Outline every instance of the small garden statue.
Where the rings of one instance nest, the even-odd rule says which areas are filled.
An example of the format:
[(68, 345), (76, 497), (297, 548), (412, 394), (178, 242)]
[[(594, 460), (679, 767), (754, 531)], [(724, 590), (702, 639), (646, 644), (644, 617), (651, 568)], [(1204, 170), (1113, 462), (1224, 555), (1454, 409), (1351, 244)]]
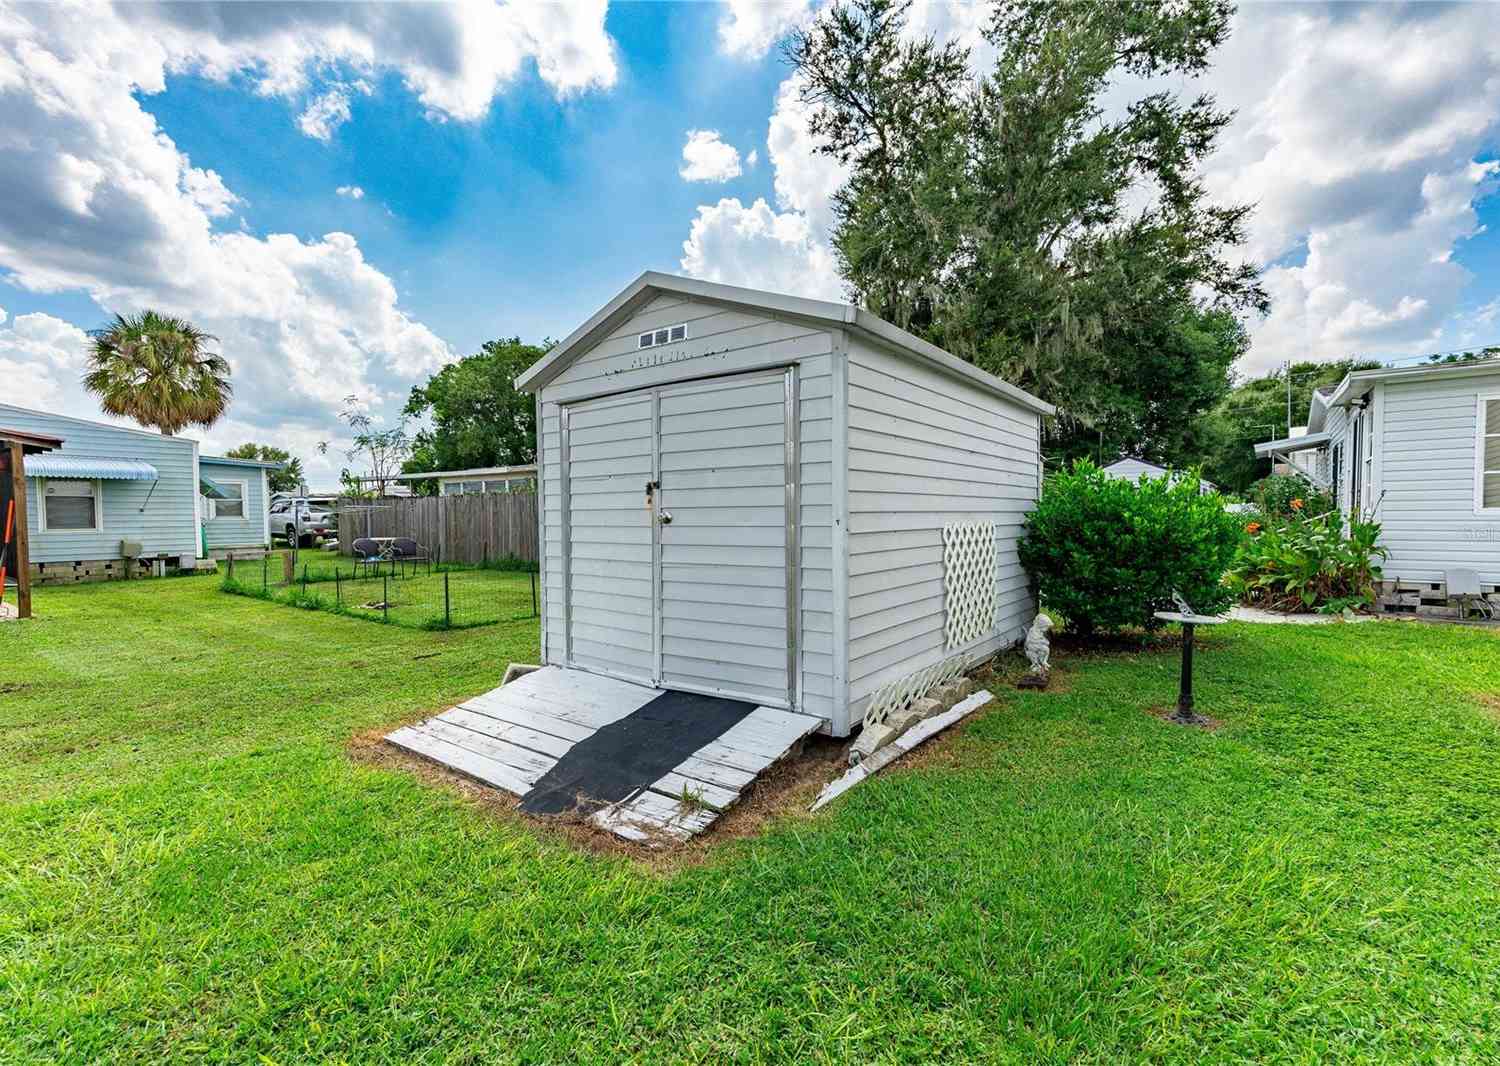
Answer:
[(1038, 613), (1028, 631), (1024, 641), (1024, 651), (1030, 663), (1030, 669), (1018, 682), (1018, 687), (1026, 688), (1045, 689), (1050, 681), (1050, 648), (1046, 634), (1052, 627), (1053, 623), (1050, 617), (1044, 613)]

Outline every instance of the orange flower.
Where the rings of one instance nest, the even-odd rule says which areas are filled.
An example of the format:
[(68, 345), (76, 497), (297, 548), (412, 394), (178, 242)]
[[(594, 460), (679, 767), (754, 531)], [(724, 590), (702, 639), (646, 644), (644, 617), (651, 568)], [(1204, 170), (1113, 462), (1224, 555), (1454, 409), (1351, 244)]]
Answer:
[(1295, 498), (1290, 501), (1290, 507), (1295, 511), (1300, 511), (1304, 506), (1304, 501), (1300, 498)]
[(1261, 528), (1261, 524), (1253, 521), (1246, 525), (1246, 532), (1252, 534), (1258, 533)]

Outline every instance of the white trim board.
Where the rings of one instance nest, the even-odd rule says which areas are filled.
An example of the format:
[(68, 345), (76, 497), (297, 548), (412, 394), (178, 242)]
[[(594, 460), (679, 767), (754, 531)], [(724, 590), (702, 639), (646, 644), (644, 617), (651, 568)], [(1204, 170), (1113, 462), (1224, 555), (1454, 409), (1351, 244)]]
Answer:
[(810, 810), (815, 812), (927, 740), (990, 702), (994, 697), (986, 690), (981, 690), (960, 701), (949, 710), (920, 722), (821, 790)]

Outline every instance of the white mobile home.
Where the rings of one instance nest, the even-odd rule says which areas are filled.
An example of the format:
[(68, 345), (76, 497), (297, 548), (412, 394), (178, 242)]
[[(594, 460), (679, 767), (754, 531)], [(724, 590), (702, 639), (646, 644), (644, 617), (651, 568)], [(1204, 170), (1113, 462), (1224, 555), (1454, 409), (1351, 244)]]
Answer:
[(970, 664), (1020, 640), (1036, 609), (1015, 551), (1023, 520), (1040, 492), (1040, 422), (1051, 406), (858, 308), (647, 272), (517, 380), (538, 398), (543, 602), (543, 661), (662, 689), (722, 696), (814, 715), (837, 737), (849, 734), (874, 693), (956, 659)]
[[(1183, 474), (1133, 457), (1124, 457), (1102, 468), (1102, 472), (1112, 478), (1129, 481), (1134, 483), (1146, 478), (1154, 480), (1170, 476), (1174, 485)], [(1200, 493), (1206, 494), (1216, 491), (1216, 485), (1204, 479), (1199, 480)]]
[(537, 471), (535, 463), (507, 466), (499, 466), (402, 474), (393, 480), (408, 483), (413, 483), (431, 480), (437, 482), (439, 495), (469, 495), (485, 493), (504, 493), (525, 492), (534, 490)]
[(1383, 568), (1388, 583), (1411, 582), (1441, 586), (1455, 570), (1476, 573), (1485, 593), (1500, 592), (1500, 359), (1360, 371), (1313, 393), (1306, 435), (1256, 445), (1257, 455), (1279, 458), (1310, 450), (1315, 460), (1308, 467), (1310, 480), (1333, 492), (1341, 509), (1358, 509), (1382, 523), (1381, 542), (1391, 553)]

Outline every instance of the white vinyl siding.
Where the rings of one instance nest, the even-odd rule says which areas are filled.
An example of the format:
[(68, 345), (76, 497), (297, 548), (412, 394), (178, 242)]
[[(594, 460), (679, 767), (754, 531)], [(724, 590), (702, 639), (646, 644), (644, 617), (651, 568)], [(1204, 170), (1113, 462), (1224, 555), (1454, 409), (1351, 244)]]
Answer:
[[(573, 361), (543, 392), (543, 400), (563, 402), (607, 393), (617, 393), (651, 385), (738, 372), (776, 363), (784, 365), (831, 351), (829, 331), (745, 309), (724, 307), (708, 302), (661, 295), (647, 304), (618, 329)], [(637, 349), (637, 337), (646, 327), (663, 328), (686, 320), (689, 334), (683, 341), (644, 350)]]
[(1481, 418), (1486, 409), (1479, 397), (1500, 398), (1500, 373), (1491, 375), (1439, 378), (1408, 382), (1386, 381), (1383, 386), (1381, 484), (1384, 496), (1377, 516), (1383, 527), (1381, 542), (1392, 554), (1382, 566), (1386, 580), (1442, 581), (1447, 569), (1461, 567), (1478, 570), (1484, 583), (1500, 583), (1500, 513), (1486, 512), (1477, 497), (1487, 433)]
[[(849, 354), (849, 698), (857, 708), (876, 688), (959, 651), (976, 659), (1019, 640), (1036, 609), (1016, 552), (1025, 515), (1034, 506), (1038, 489), (1038, 416), (1025, 408), (856, 338)], [(942, 528), (948, 523), (993, 520), (997, 527), (999, 625), (992, 636), (967, 649), (946, 648)]]
[(784, 372), (729, 377), (665, 389), (659, 396), (659, 510), (673, 517), (660, 527), (661, 684), (771, 704), (786, 704), (788, 698), (786, 423), (787, 402)]
[[(849, 735), (871, 691), (958, 652), (973, 662), (1020, 640), (1036, 609), (1017, 558), (1017, 542), (1040, 485), (1039, 418), (1033, 409), (869, 335), (850, 317), (844, 324), (733, 300), (649, 291), (604, 322), (538, 395), (543, 661), (566, 665), (571, 627), (575, 663), (581, 637), (605, 636), (642, 654), (610, 651), (606, 673), (647, 677), (646, 649), (655, 646), (662, 685), (779, 702), (791, 688), (796, 710), (823, 717), (834, 736)], [(974, 519), (997, 523), (999, 617), (995, 631), (961, 649), (946, 648), (941, 530), (949, 523)], [(564, 411), (573, 463), (584, 446), (600, 446), (624, 479), (610, 557), (615, 563), (593, 588), (587, 573), (567, 573), (571, 473), (563, 460)], [(789, 366), (796, 374), (795, 633), (786, 633), (786, 611), (785, 560), (787, 544), (785, 461), (785, 409), (778, 424), (773, 384), (760, 397), (749, 374), (775, 382)], [(655, 476), (633, 446), (638, 404), (653, 405), (661, 444)], [(662, 481), (657, 505), (675, 516), (654, 538), (660, 559), (641, 568), (635, 561), (649, 539), (646, 481)], [(592, 441), (577, 439), (578, 413), (610, 404), (616, 415)], [(797, 682), (789, 687), (782, 671), (789, 637), (794, 646)], [(727, 388), (757, 394), (726, 406), (714, 398)], [(690, 473), (702, 482), (686, 486), (673, 477)], [(669, 333), (678, 323), (687, 327), (677, 341)]]
[(655, 673), (652, 611), (653, 547), (651, 514), (644, 507), (644, 488), (654, 469), (650, 397), (613, 398), (574, 406), (569, 409), (567, 489), (569, 570), (567, 580), (572, 663), (628, 680), (651, 684)]
[[(796, 364), (798, 371), (800, 609), (798, 711), (834, 718), (833, 644), (833, 420), (832, 333), (742, 309), (671, 295), (657, 295), (543, 389), (540, 406), (539, 468), (542, 521), (541, 575), (546, 595), (543, 609), (545, 662), (564, 662), (566, 612), (563, 601), (561, 468), (558, 438), (560, 402), (629, 391), (672, 382)], [(640, 333), (681, 323), (688, 325), (685, 341), (641, 351), (636, 346)]]

